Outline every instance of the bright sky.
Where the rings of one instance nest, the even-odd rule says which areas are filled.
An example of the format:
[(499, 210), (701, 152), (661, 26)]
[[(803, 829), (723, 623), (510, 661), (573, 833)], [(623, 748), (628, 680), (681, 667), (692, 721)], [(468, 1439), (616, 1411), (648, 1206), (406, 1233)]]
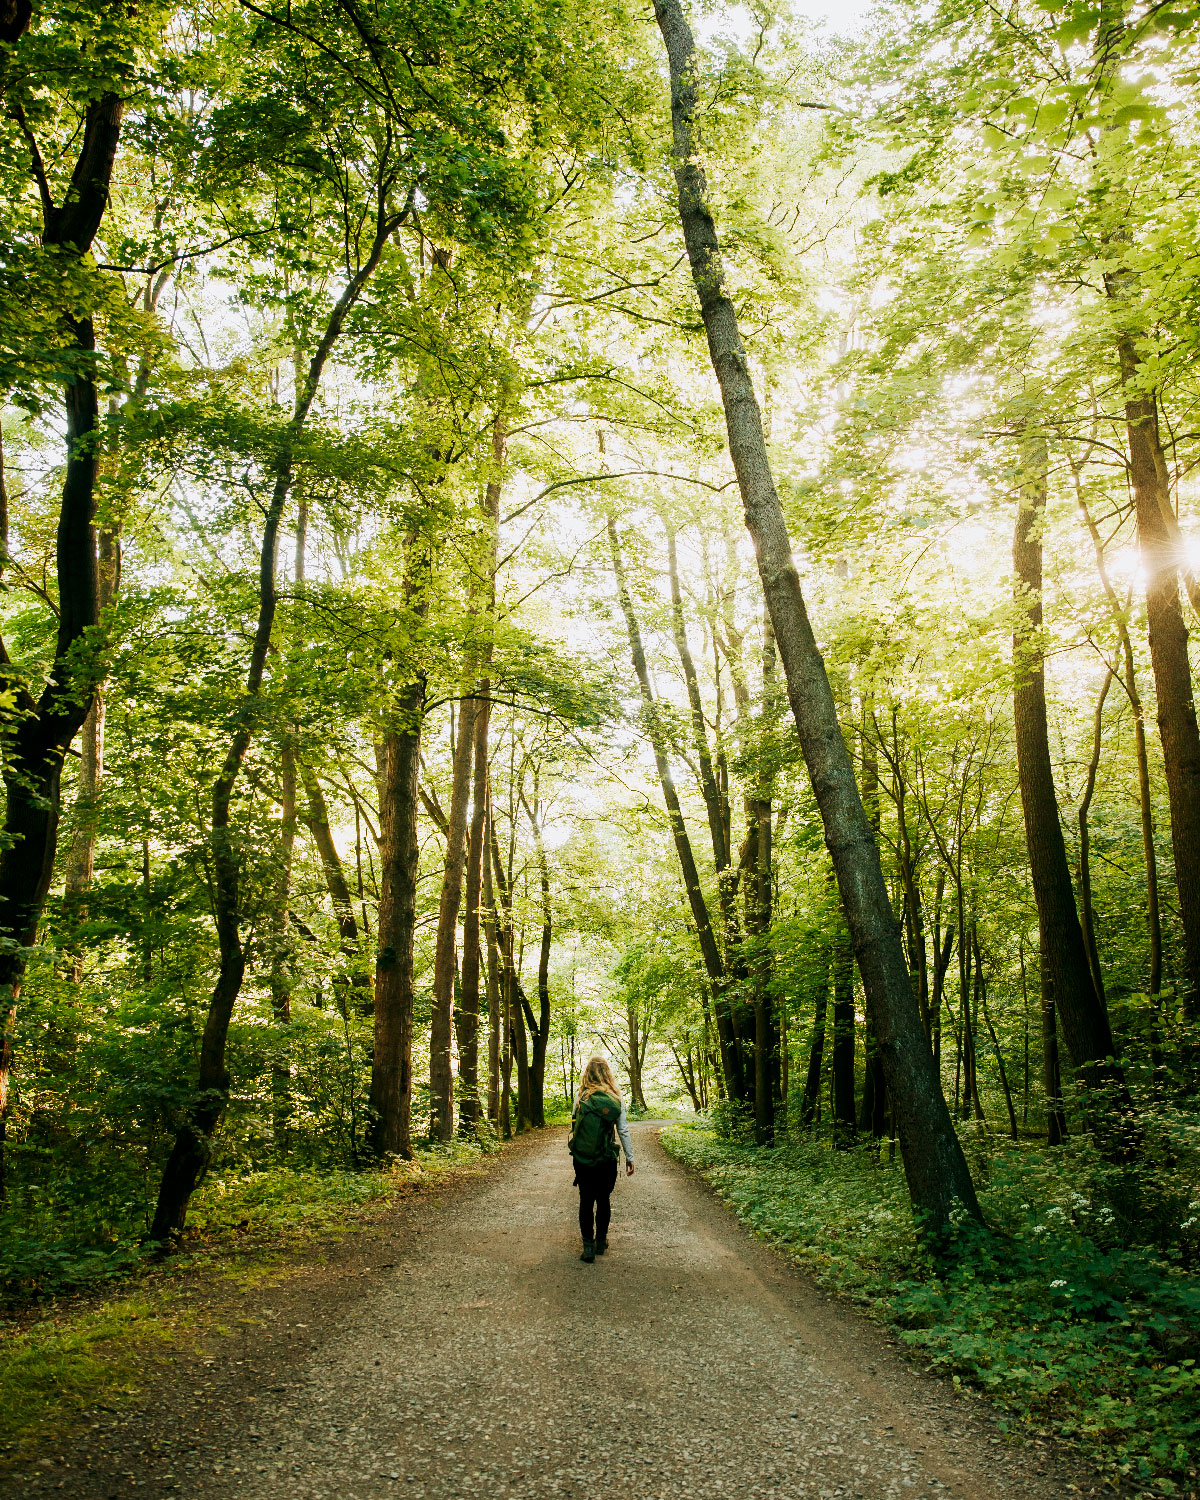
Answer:
[[(834, 32), (852, 34), (860, 31), (872, 7), (873, 0), (794, 0), (796, 13), (824, 23)], [(754, 24), (751, 12), (735, 0), (725, 0), (725, 4), (699, 5), (696, 29), (701, 41), (716, 31), (748, 36), (754, 31)]]
[(832, 30), (845, 33), (851, 33), (859, 30), (871, 7), (871, 0), (798, 0), (797, 8), (800, 13), (826, 22)]

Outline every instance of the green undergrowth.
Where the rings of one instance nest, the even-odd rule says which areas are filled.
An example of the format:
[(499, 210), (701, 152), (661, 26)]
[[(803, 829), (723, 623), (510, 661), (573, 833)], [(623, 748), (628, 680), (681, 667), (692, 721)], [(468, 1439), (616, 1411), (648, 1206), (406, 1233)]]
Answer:
[[(86, 1408), (113, 1408), (136, 1394), (154, 1368), (155, 1355), (195, 1337), (198, 1331), (184, 1297), (204, 1271), (249, 1284), (286, 1271), (287, 1263), (311, 1241), (360, 1229), (400, 1197), (480, 1164), (498, 1146), (457, 1142), (420, 1151), (414, 1162), (400, 1162), (386, 1171), (319, 1170), (290, 1167), (212, 1174), (193, 1199), (182, 1249), (163, 1263), (134, 1245), (66, 1250), (25, 1242), (0, 1242), (0, 1266), (6, 1274), (7, 1317), (0, 1317), (0, 1470), (31, 1455), (41, 1444), (72, 1427)], [(223, 1331), (206, 1325), (206, 1336)]]
[(316, 1235), (351, 1229), (418, 1185), (432, 1183), (452, 1172), (475, 1165), (498, 1149), (495, 1143), (478, 1144), (456, 1141), (421, 1149), (413, 1162), (398, 1162), (388, 1171), (364, 1171), (279, 1168), (215, 1177), (204, 1184), (189, 1213), (190, 1238), (184, 1250), (191, 1255), (220, 1254), (235, 1246), (245, 1249), (288, 1248)]
[(685, 1106), (673, 1101), (664, 1101), (652, 1098), (648, 1101), (646, 1111), (641, 1111), (632, 1108), (628, 1111), (630, 1120), (641, 1121), (668, 1121), (684, 1123), (694, 1121), (696, 1117), (695, 1112), (690, 1104)]
[[(399, 1162), (387, 1171), (292, 1165), (216, 1170), (206, 1178), (192, 1200), (185, 1237), (172, 1264), (282, 1250), (314, 1235), (354, 1226), (375, 1207), (382, 1206), (419, 1183), (476, 1161), (497, 1147), (495, 1142), (456, 1142), (419, 1149), (413, 1162)], [(117, 1213), (97, 1195), (75, 1191), (57, 1182), (35, 1193), (27, 1191), (0, 1211), (0, 1303), (10, 1305), (79, 1291), (139, 1274), (154, 1258), (152, 1249), (143, 1244), (153, 1203), (151, 1193)]]
[[(987, 1157), (975, 1163), (983, 1207), (993, 1232), (960, 1229), (956, 1256), (938, 1266), (917, 1242), (902, 1169), (866, 1147), (833, 1151), (827, 1143), (804, 1143), (761, 1149), (720, 1139), (704, 1126), (675, 1125), (662, 1132), (662, 1144), (673, 1156), (701, 1172), (744, 1223), (809, 1269), (821, 1285), (858, 1301), (895, 1329), (927, 1364), (989, 1394), (1006, 1432), (1056, 1436), (1074, 1446), (1110, 1480), (1123, 1481), (1139, 1496), (1195, 1495), (1200, 1436), (1200, 1280), (1188, 1268), (1188, 1244), (1197, 1207), (1177, 1191), (1170, 1210), (1184, 1215), (1173, 1243), (1138, 1244), (1129, 1215), (1129, 1171), (1118, 1184), (1082, 1141), (1057, 1150), (989, 1145)], [(1150, 1223), (1162, 1202), (1143, 1190), (1141, 1223)]]

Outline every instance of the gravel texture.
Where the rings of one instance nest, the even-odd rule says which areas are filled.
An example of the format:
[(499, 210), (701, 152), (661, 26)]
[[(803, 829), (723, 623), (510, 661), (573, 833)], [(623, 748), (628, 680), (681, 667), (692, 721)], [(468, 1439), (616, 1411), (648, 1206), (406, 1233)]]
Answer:
[(335, 1500), (596, 1497), (615, 1500), (720, 1500), (764, 1495), (796, 1500), (873, 1500), (936, 1495), (972, 1500), (1052, 1500), (1092, 1490), (1046, 1450), (1002, 1443), (988, 1407), (911, 1368), (880, 1330), (826, 1297), (743, 1231), (703, 1186), (661, 1152), (652, 1125), (635, 1126), (636, 1176), (617, 1183), (609, 1254), (590, 1266), (580, 1262), (570, 1164), (561, 1130), (529, 1137), (484, 1177), (400, 1208), (392, 1221), (273, 1290), (226, 1294), (246, 1331), (204, 1355), (180, 1355), (139, 1408), (87, 1423), (75, 1441), (2, 1485), (13, 1499), (63, 1493), (86, 1500), (149, 1496), (195, 1500)]

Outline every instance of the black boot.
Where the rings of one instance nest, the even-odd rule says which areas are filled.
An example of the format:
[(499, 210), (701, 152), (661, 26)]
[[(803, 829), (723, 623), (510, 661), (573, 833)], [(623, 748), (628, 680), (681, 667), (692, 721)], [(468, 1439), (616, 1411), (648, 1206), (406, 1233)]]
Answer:
[(590, 1240), (583, 1240), (583, 1249), (580, 1258), (583, 1262), (590, 1263), (594, 1262), (596, 1254), (596, 1247), (594, 1241)]
[(606, 1253), (608, 1247), (606, 1235), (599, 1238), (595, 1243), (595, 1255), (600, 1256)]

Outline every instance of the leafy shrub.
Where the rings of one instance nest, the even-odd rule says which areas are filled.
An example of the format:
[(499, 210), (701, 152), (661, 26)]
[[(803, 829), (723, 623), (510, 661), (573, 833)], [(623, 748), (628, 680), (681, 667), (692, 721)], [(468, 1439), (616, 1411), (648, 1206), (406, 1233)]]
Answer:
[(724, 1098), (716, 1101), (710, 1106), (709, 1115), (713, 1131), (719, 1139), (737, 1143), (748, 1144), (754, 1141), (754, 1119), (752, 1110), (745, 1103)]

